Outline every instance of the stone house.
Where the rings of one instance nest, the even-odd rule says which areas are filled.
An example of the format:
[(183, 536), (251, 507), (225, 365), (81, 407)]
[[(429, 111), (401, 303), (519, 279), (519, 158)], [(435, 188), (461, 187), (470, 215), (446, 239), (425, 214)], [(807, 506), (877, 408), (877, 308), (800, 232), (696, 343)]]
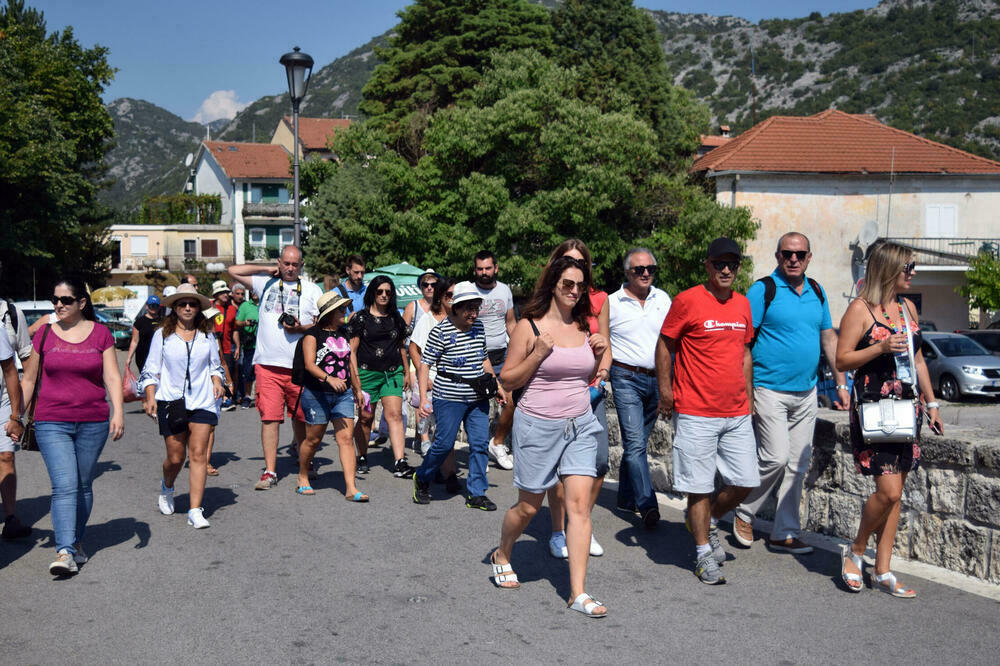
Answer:
[(115, 224), (110, 229), (112, 246), (111, 273), (108, 284), (112, 286), (125, 285), (131, 276), (144, 273), (151, 269), (163, 269), (175, 272), (188, 271), (187, 262), (232, 264), (234, 260), (233, 237), (231, 227), (217, 223), (172, 225), (154, 224)]
[(964, 282), (969, 259), (982, 248), (1000, 249), (1000, 164), (880, 123), (874, 117), (829, 110), (810, 117), (774, 116), (696, 159), (691, 169), (714, 183), (719, 204), (749, 207), (761, 226), (747, 250), (754, 262), (754, 279), (772, 272), (777, 239), (786, 231), (799, 230), (810, 238), (814, 255), (808, 273), (826, 287), (835, 325), (855, 294), (857, 279), (863, 275), (864, 249), (878, 236), (913, 247), (918, 265), (911, 295), (923, 318), (933, 320), (942, 331), (967, 327), (970, 316), (968, 304), (955, 292)]

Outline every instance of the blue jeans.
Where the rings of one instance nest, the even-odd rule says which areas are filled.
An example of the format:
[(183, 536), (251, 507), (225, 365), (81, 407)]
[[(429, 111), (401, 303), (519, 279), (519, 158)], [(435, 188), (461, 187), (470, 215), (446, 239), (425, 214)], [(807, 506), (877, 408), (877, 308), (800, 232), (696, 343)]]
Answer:
[(254, 350), (241, 349), (241, 353), (238, 371), (238, 377), (233, 377), (235, 384), (235, 389), (234, 402), (241, 401), (249, 396), (248, 390), (250, 385), (254, 380), (254, 366), (253, 362)]
[(647, 442), (657, 417), (659, 395), (656, 377), (630, 371), (612, 364), (610, 372), (623, 448), (623, 454), (619, 474), (618, 505), (625, 507), (633, 503), (640, 512), (656, 507), (657, 503), (651, 483), (647, 455)]
[(95, 474), (96, 464), (106, 442), (109, 432), (109, 422), (71, 422), (41, 421), (36, 423), (36, 438), (52, 484), (51, 513), (57, 552), (64, 549), (75, 554), (74, 544), (82, 541), (86, 524), (92, 509), (93, 501), (92, 483)]
[(437, 426), (434, 440), (421, 465), (415, 474), (421, 482), (430, 483), (446, 458), (453, 448), (459, 427), (464, 423), (469, 442), (469, 473), (466, 485), (470, 496), (478, 496), (485, 495), (488, 488), (487, 473), (487, 447), (489, 436), (489, 401), (485, 400), (469, 403), (436, 399), (432, 401), (434, 414)]

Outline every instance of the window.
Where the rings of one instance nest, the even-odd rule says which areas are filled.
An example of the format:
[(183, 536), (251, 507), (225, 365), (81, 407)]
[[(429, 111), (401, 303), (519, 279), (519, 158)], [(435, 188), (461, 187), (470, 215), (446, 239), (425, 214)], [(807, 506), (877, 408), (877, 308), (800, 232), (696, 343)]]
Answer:
[(203, 239), (201, 242), (202, 257), (218, 257), (218, 239)]
[(253, 247), (266, 247), (266, 231), (262, 228), (251, 228), (249, 231), (249, 244)]
[(279, 233), (279, 243), (281, 248), (294, 243), (294, 229), (288, 228), (282, 228)]
[(935, 204), (926, 206), (926, 216), (925, 235), (929, 238), (952, 238), (957, 236), (957, 206), (950, 204)]
[(249, 203), (260, 203), (262, 200), (262, 191), (261, 186), (257, 185), (252, 185), (250, 189), (250, 196)]
[(184, 239), (184, 258), (196, 258), (196, 240), (192, 239)]
[(111, 244), (111, 269), (119, 269), (122, 267), (121, 256), (121, 243), (120, 239), (112, 239)]
[(131, 255), (136, 256), (144, 256), (148, 255), (148, 236), (132, 236), (130, 240), (130, 245)]
[(280, 185), (261, 185), (262, 201), (264, 203), (279, 203), (279, 193)]

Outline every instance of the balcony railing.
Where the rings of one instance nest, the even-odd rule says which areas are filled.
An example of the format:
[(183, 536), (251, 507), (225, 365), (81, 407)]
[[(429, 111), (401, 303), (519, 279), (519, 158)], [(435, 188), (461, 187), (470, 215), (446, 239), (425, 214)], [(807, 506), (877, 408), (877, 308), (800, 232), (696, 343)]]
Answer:
[(188, 270), (192, 271), (203, 270), (208, 263), (222, 263), (228, 265), (235, 263), (234, 255), (226, 255), (215, 257), (199, 256), (188, 256), (179, 254), (156, 257), (124, 257), (112, 270), (118, 272), (143, 272), (160, 269), (175, 272)]
[(1000, 256), (1000, 238), (963, 238), (959, 237), (939, 238), (891, 237), (886, 240), (906, 246), (914, 250), (918, 262), (926, 265), (947, 266), (963, 266), (968, 265), (970, 259), (982, 251), (990, 252), (995, 256)]
[(294, 215), (293, 203), (245, 203), (243, 207), (243, 214), (244, 218), (248, 217), (263, 218), (287, 218), (292, 219)]

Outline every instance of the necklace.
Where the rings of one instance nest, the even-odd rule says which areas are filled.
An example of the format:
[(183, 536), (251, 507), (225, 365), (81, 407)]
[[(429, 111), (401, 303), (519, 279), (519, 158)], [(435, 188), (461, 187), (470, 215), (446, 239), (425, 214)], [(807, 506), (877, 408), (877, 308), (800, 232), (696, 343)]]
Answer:
[(893, 333), (905, 332), (907, 329), (903, 321), (903, 307), (901, 303), (897, 302), (899, 320), (900, 326), (898, 327), (892, 320), (884, 305), (880, 304), (880, 308), (884, 317), (887, 321)]

